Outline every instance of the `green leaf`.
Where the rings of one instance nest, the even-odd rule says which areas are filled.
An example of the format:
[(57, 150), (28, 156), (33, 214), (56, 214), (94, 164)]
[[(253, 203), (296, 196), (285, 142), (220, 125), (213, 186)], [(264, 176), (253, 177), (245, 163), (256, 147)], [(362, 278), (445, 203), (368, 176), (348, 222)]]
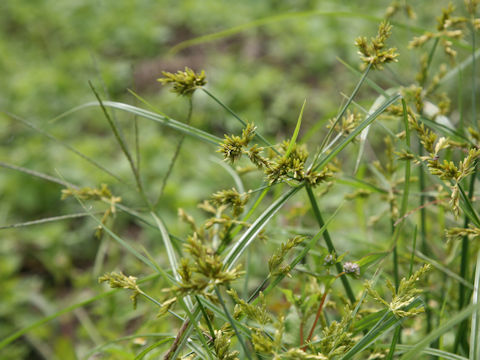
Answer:
[(292, 188), (278, 199), (263, 212), (247, 230), (235, 244), (228, 254), (225, 256), (224, 265), (228, 270), (231, 270), (242, 255), (258, 234), (267, 224), (280, 209), (291, 197), (297, 193), (299, 189), (303, 187), (301, 184), (300, 186)]
[[(190, 136), (195, 137), (205, 142), (211, 143), (218, 146), (222, 141), (222, 139), (216, 136), (183, 123), (166, 116), (157, 114), (153, 112), (130, 105), (122, 103), (109, 101), (103, 101), (103, 106), (113, 108), (141, 117), (151, 120), (186, 134)], [(62, 114), (51, 120), (52, 122), (64, 118), (69, 115), (80, 110), (91, 107), (99, 107), (98, 102), (89, 102), (74, 108)]]
[(367, 255), (363, 257), (357, 261), (356, 262), (360, 267), (361, 269), (365, 269), (381, 260), (391, 253), (389, 252), (382, 252), (378, 253), (374, 253)]
[(287, 158), (292, 150), (298, 136), (301, 125), (303, 114), (306, 103), (306, 99), (305, 99), (300, 112), (295, 129), (284, 157)]
[(336, 156), (351, 142), (353, 141), (356, 136), (375, 120), (382, 113), (391, 105), (401, 98), (400, 93), (389, 98), (374, 112), (359, 124), (357, 128), (353, 131), (340, 143), (333, 148), (331, 152), (326, 155), (321, 159), (319, 163), (314, 166), (314, 170), (323, 168)]
[[(480, 359), (480, 345), (479, 347), (480, 335), (479, 312), (478, 309), (472, 313), (471, 325), (470, 340), (470, 345), (469, 358), (472, 360), (476, 360)], [(472, 305), (478, 305), (480, 298), (480, 252), (477, 253), (477, 258), (474, 282), (474, 287), (472, 301)]]
[[(323, 17), (340, 18), (357, 18), (369, 21), (377, 24), (384, 20), (383, 18), (370, 15), (358, 12), (334, 11), (326, 11), (312, 10), (314, 11), (290, 12), (261, 18), (253, 21), (216, 32), (191, 39), (181, 42), (170, 49), (170, 53), (174, 54), (190, 46), (197, 45), (232, 36), (236, 34), (250, 29), (293, 19), (299, 18), (323, 16)], [(396, 27), (405, 29), (418, 34), (423, 34), (428, 30), (426, 29), (392, 21), (392, 24)]]

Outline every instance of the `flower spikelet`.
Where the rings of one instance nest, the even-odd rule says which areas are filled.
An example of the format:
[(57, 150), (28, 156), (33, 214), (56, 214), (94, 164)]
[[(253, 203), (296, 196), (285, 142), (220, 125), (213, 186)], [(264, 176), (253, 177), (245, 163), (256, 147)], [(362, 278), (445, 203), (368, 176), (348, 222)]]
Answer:
[(365, 36), (357, 38), (355, 44), (359, 50), (358, 52), (362, 61), (367, 65), (371, 64), (374, 69), (382, 69), (382, 64), (397, 61), (398, 53), (396, 52), (396, 48), (391, 48), (385, 49), (386, 45), (386, 41), (390, 36), (392, 27), (387, 21), (383, 21), (379, 26), (378, 32), (376, 37), (371, 39), (370, 44)]
[(246, 127), (242, 132), (242, 136), (230, 135), (225, 135), (223, 141), (220, 145), (217, 151), (223, 154), (224, 160), (228, 161), (233, 164), (241, 157), (244, 152), (244, 148), (248, 145), (255, 135), (256, 128), (252, 123), (248, 123)]
[(131, 298), (134, 308), (136, 308), (138, 295), (142, 294), (142, 292), (138, 286), (136, 282), (137, 278), (132, 276), (127, 276), (122, 273), (110, 272), (112, 273), (106, 273), (97, 280), (101, 283), (103, 282), (107, 282), (111, 288), (120, 288), (129, 289), (133, 291)]
[(184, 71), (179, 71), (176, 73), (162, 72), (163, 77), (157, 80), (164, 85), (169, 84), (173, 84), (172, 92), (173, 92), (181, 96), (191, 96), (195, 90), (203, 86), (207, 83), (205, 74), (203, 70), (198, 74), (190, 68), (186, 67)]
[(416, 287), (417, 283), (430, 269), (430, 265), (425, 265), (407, 279), (405, 277), (401, 280), (397, 291), (392, 283), (387, 280), (386, 284), (392, 294), (392, 299), (390, 303), (386, 301), (380, 296), (378, 292), (373, 289), (370, 282), (365, 282), (365, 287), (369, 295), (378, 302), (386, 306), (398, 318), (406, 317), (415, 315), (424, 311), (424, 308), (404, 310), (405, 308), (413, 302), (416, 296), (423, 292)]
[(230, 351), (231, 340), (231, 336), (227, 333), (221, 330), (215, 330), (215, 339), (213, 345), (215, 352), (217, 356), (218, 360), (238, 360), (239, 351)]

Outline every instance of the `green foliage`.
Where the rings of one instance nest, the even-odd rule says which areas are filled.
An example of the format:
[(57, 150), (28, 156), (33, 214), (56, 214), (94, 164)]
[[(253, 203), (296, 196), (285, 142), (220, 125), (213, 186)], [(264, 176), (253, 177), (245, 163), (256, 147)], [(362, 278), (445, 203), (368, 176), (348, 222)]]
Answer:
[[(3, 2), (0, 44), (4, 74), (0, 121), (9, 125), (0, 145), (3, 232), (0, 247), (0, 275), (4, 280), (0, 297), (0, 350), (2, 359), (66, 359), (98, 357), (117, 359), (310, 359), (333, 360), (422, 357), (428, 354), (448, 359), (478, 358), (478, 260), (480, 225), (475, 193), (480, 138), (477, 99), (476, 41), (478, 1), (470, 0), (456, 7), (442, 2), (430, 7), (395, 0), (389, 5), (378, 2), (301, 1), (291, 6), (277, 2), (162, 1), (58, 3), (42, 0), (33, 5), (29, 1)], [(356, 44), (362, 65), (352, 66)], [(159, 83), (172, 86), (173, 95), (159, 90)], [(373, 32), (373, 23), (379, 30), (371, 40), (359, 35)], [(89, 77), (99, 84), (81, 87)], [(30, 120), (39, 117), (54, 118), (51, 122)], [(107, 291), (96, 282), (106, 282), (112, 289)]]

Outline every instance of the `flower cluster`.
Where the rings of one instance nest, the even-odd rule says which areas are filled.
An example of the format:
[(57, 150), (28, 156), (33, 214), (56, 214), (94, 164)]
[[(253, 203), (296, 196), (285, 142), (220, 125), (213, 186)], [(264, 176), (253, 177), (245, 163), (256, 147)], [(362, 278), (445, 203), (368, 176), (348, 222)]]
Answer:
[(271, 256), (268, 262), (270, 276), (273, 276), (281, 274), (288, 274), (290, 270), (290, 266), (286, 265), (282, 266), (281, 265), (288, 254), (292, 249), (296, 247), (304, 241), (305, 237), (299, 236), (295, 236), (294, 238), (288, 239), (286, 243), (282, 243), (280, 248)]
[(214, 285), (226, 284), (240, 277), (243, 273), (238, 266), (231, 270), (226, 270), (220, 257), (216, 254), (214, 250), (203, 244), (196, 233), (189, 237), (184, 247), (187, 253), (189, 253), (191, 260), (188, 258), (182, 258), (178, 271), (182, 281), (171, 289), (175, 293), (181, 296), (192, 294), (204, 293)]
[(249, 199), (249, 194), (240, 194), (235, 188), (231, 188), (233, 189), (218, 191), (212, 195), (212, 202), (217, 206), (224, 206), (232, 208), (233, 216), (236, 217), (240, 215), (243, 211), (245, 206)]
[(195, 91), (197, 89), (204, 86), (207, 83), (205, 74), (203, 70), (199, 74), (186, 66), (185, 71), (177, 71), (177, 73), (162, 72), (163, 78), (159, 78), (158, 81), (164, 85), (169, 84), (173, 84), (172, 92), (173, 92), (181, 96), (191, 96)]
[(365, 287), (372, 298), (384, 305), (398, 318), (406, 317), (415, 315), (424, 311), (424, 309), (420, 308), (405, 310), (405, 309), (415, 298), (419, 294), (423, 291), (417, 288), (417, 282), (430, 270), (431, 266), (429, 265), (425, 265), (407, 279), (403, 278), (400, 282), (398, 290), (395, 287), (389, 280), (386, 281), (386, 285), (390, 290), (392, 294), (392, 298), (390, 302), (388, 302), (381, 297), (378, 292), (374, 290), (370, 282), (365, 282)]
[(357, 38), (355, 44), (359, 50), (358, 52), (362, 61), (363, 61), (365, 65), (370, 65), (375, 69), (382, 69), (384, 63), (397, 62), (398, 53), (396, 52), (397, 48), (389, 48), (385, 49), (386, 45), (386, 40), (390, 37), (392, 25), (385, 21), (380, 24), (377, 35), (376, 37), (371, 39), (370, 44), (365, 36)]
[[(245, 154), (253, 164), (258, 168), (263, 171), (270, 185), (278, 182), (294, 180), (300, 182), (304, 181), (312, 186), (315, 186), (326, 181), (334, 175), (328, 167), (320, 171), (315, 171), (307, 168), (306, 163), (309, 153), (304, 145), (292, 144), (286, 141), (277, 146), (276, 155), (272, 151), (269, 157), (262, 156), (262, 152), (266, 149), (255, 144), (249, 148), (247, 148), (254, 136), (256, 127), (252, 124), (247, 124), (246, 128), (242, 131), (242, 136), (226, 135), (218, 150), (224, 156), (224, 160), (234, 163), (240, 159)], [(348, 123), (346, 131), (351, 130), (350, 127), (354, 117), (350, 116), (350, 120), (344, 120)]]
[(453, 17), (452, 15), (455, 9), (453, 5), (450, 3), (447, 8), (442, 9), (442, 15), (437, 18), (437, 32), (425, 32), (422, 36), (416, 37), (410, 42), (409, 47), (414, 48), (422, 46), (430, 40), (433, 39), (438, 39), (444, 50), (445, 54), (449, 56), (453, 62), (457, 53), (452, 47), (452, 41), (446, 38), (455, 39), (461, 39), (464, 35), (462, 29), (454, 29), (453, 27), (467, 23), (469, 19), (462, 17)]
[(74, 197), (81, 200), (103, 201), (110, 205), (105, 211), (102, 217), (101, 222), (102, 225), (98, 226), (95, 233), (96, 238), (100, 239), (103, 234), (103, 227), (106, 223), (109, 218), (115, 215), (116, 209), (116, 204), (122, 201), (121, 197), (114, 196), (106, 184), (102, 184), (100, 188), (101, 189), (86, 187), (79, 189), (67, 188), (69, 189), (63, 189), (61, 199), (64, 200), (70, 197)]
[(97, 280), (101, 283), (103, 282), (107, 282), (111, 288), (121, 288), (128, 289), (133, 291), (133, 293), (130, 297), (133, 303), (134, 308), (136, 308), (138, 295), (143, 294), (143, 293), (138, 286), (136, 282), (137, 278), (132, 276), (127, 276), (122, 273), (111, 272), (104, 275)]

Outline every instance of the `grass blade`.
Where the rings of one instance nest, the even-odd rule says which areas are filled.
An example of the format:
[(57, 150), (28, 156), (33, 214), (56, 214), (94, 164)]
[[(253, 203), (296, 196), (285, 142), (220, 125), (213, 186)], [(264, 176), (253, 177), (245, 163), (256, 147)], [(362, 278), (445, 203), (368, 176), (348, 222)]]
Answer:
[[(380, 336), (394, 326), (399, 326), (402, 320), (403, 319), (397, 319), (392, 312), (386, 312), (373, 328), (352, 347), (341, 359), (344, 360), (352, 359), (356, 355), (365, 349), (371, 344)], [(404, 308), (407, 310), (422, 305), (422, 299), (417, 298)]]
[[(323, 228), (325, 224), (323, 219), (319, 208), (311, 187), (307, 184), (306, 189), (314, 216), (320, 228)], [(341, 282), (350, 301), (353, 305), (355, 302), (355, 296), (352, 289), (348, 279), (345, 274), (340, 277)], [(332, 255), (337, 256), (337, 253), (332, 240), (329, 233), (325, 228), (323, 235), (326, 244), (329, 251)], [(335, 266), (338, 274), (342, 273), (343, 271), (342, 265), (336, 261)]]
[(143, 350), (137, 355), (136, 355), (134, 360), (141, 360), (150, 352), (156, 348), (162, 345), (171, 340), (172, 340), (172, 337), (167, 337), (167, 338), (160, 340), (149, 346)]
[(83, 212), (81, 213), (77, 213), (57, 216), (40, 219), (36, 220), (13, 224), (9, 225), (0, 226), (0, 230), (25, 227), (43, 224), (46, 223), (65, 220), (70, 219), (84, 217), (89, 216), (89, 213)]
[(64, 187), (76, 189), (78, 190), (77, 186), (73, 184), (63, 180), (43, 173), (25, 168), (0, 161), (0, 167), (2, 167), (18, 171), (32, 176), (37, 177), (50, 182), (56, 183), (63, 186)]
[[(478, 308), (472, 315), (471, 325), (470, 342), (470, 347), (469, 356), (471, 360), (478, 360), (480, 353), (479, 340), (480, 332), (479, 317), (479, 313)], [(473, 305), (477, 305), (479, 303), (480, 293), (480, 252), (477, 252), (477, 258), (476, 267), (474, 281), (474, 285), (472, 303)]]
[(305, 99), (300, 112), (295, 129), (284, 157), (287, 158), (292, 150), (298, 136), (301, 125), (303, 114), (306, 103), (306, 99)]
[[(383, 95), (384, 97), (388, 97), (388, 95), (385, 90), (372, 80), (368, 78), (365, 81), (367, 85), (371, 87), (374, 90), (380, 95)], [(361, 77), (363, 73), (355, 67), (349, 64), (341, 58), (337, 57), (336, 59), (349, 70), (353, 73)]]
[[(422, 353), (442, 358), (442, 360), (470, 360), (460, 355), (459, 355), (433, 348), (426, 348), (422, 350)], [(396, 349), (401, 350), (396, 352), (396, 354), (410, 350), (413, 347), (409, 345), (403, 345), (399, 344)]]
[[(301, 252), (295, 257), (289, 265), (290, 269), (293, 270), (296, 266), (308, 253), (315, 245), (326, 230), (328, 226), (333, 220), (336, 216), (341, 208), (343, 204), (343, 202), (327, 220), (315, 236), (312, 237), (309, 241), (303, 248)], [(265, 295), (278, 285), (282, 281), (286, 274), (280, 274), (275, 278), (263, 292)], [(261, 290), (260, 286), (250, 297), (249, 302), (255, 298), (256, 298), (257, 292)], [(263, 282), (266, 283), (266, 281)]]
[(458, 73), (462, 71), (469, 66), (474, 62), (476, 58), (480, 57), (480, 49), (477, 49), (475, 52), (466, 59), (449, 71), (448, 71), (446, 75), (440, 79), (439, 84), (439, 85), (444, 83), (457, 76)]
[[(69, 306), (63, 309), (41, 319), (15, 332), (11, 335), (7, 337), (0, 341), (0, 350), (27, 333), (32, 330), (37, 328), (65, 314), (69, 313), (78, 308), (80, 308), (90, 304), (96, 301), (110, 296), (121, 290), (119, 289), (112, 289), (114, 290), (107, 291), (77, 303)], [(157, 274), (152, 274), (136, 282), (139, 284), (158, 278), (161, 275)]]
[(227, 308), (222, 296), (217, 286), (215, 286), (214, 289), (220, 303), (229, 322), (232, 327), (241, 346), (244, 351), (245, 356), (250, 360), (252, 360), (250, 353), (244, 341), (242, 336), (237, 328), (235, 323)]
[(355, 137), (369, 125), (382, 113), (391, 105), (402, 97), (398, 94), (391, 97), (384, 102), (375, 112), (370, 115), (353, 131), (340, 143), (334, 147), (334, 149), (322, 159), (321, 159), (319, 163), (314, 166), (314, 170), (325, 167), (331, 160), (351, 142), (352, 142)]
[[(150, 111), (130, 105), (118, 102), (107, 101), (103, 101), (103, 106), (117, 109), (126, 112), (154, 121), (171, 128), (209, 143), (217, 145), (222, 142), (222, 139), (216, 136), (188, 125), (164, 115), (160, 115)], [(99, 107), (98, 102), (89, 102), (72, 109), (62, 114), (51, 120), (52, 122), (63, 118), (73, 113), (86, 108), (95, 107)]]
[[(181, 282), (181, 278), (177, 271), (178, 267), (178, 263), (172, 243), (168, 232), (165, 226), (158, 216), (154, 212), (150, 212), (155, 221), (159, 230), (167, 252), (167, 255), (170, 265), (174, 278), (177, 282)], [(192, 309), (191, 301), (187, 296), (187, 303), (189, 304), (189, 308)]]
[(344, 176), (336, 179), (336, 183), (353, 187), (354, 188), (369, 190), (376, 193), (387, 194), (388, 194), (388, 191), (361, 179), (356, 178), (349, 176)]
[[(223, 30), (191, 39), (181, 42), (170, 49), (169, 53), (174, 54), (188, 47), (205, 43), (224, 38), (229, 37), (244, 31), (274, 23), (300, 18), (320, 16), (338, 18), (357, 18), (370, 21), (376, 24), (380, 23), (384, 18), (369, 15), (358, 12), (334, 11), (326, 11), (312, 10), (314, 11), (292, 12), (279, 14), (255, 20), (251, 22), (232, 27), (228, 29)], [(418, 34), (422, 34), (426, 32), (426, 29), (392, 21), (393, 25), (399, 28), (403, 28)]]
[(123, 184), (128, 185), (125, 181), (97, 162), (93, 159), (85, 155), (71, 146), (67, 143), (57, 138), (48, 132), (39, 128), (35, 125), (29, 121), (18, 116), (7, 112), (2, 112), (7, 116), (13, 119), (22, 123), (42, 135), (65, 148), (69, 151), (73, 153), (91, 164), (95, 167), (109, 175), (115, 179), (119, 182)]
[(337, 115), (334, 122), (330, 128), (327, 134), (320, 145), (320, 151), (329, 149), (324, 149), (330, 138), (330, 137), (334, 130), (336, 125), (341, 119), (357, 94), (363, 84), (367, 78), (369, 71), (371, 70), (372, 64), (369, 64), (363, 73), (361, 78), (356, 85), (352, 93), (344, 105), (341, 110)]
[(473, 290), (473, 286), (467, 281), (449, 269), (445, 266), (433, 259), (425, 255), (421, 252), (417, 250), (416, 252), (415, 250), (415, 255), (421, 259), (427, 262), (435, 268), (450, 277), (457, 282), (462, 284), (466, 287), (472, 290)]
[(292, 188), (278, 199), (260, 215), (257, 219), (247, 230), (233, 247), (230, 252), (225, 256), (224, 265), (228, 270), (231, 270), (240, 257), (261, 230), (265, 227), (268, 222), (293, 195), (297, 193), (297, 192), (302, 186)]
[[(207, 343), (205, 339), (205, 337), (202, 331), (199, 327), (199, 322), (196, 316), (190, 311), (188, 305), (182, 300), (184, 299), (179, 298), (178, 301), (184, 310), (195, 330), (199, 339), (202, 344), (204, 349), (206, 349), (208, 356), (208, 358), (213, 360), (213, 355), (210, 348)], [(198, 304), (197, 308), (201, 308)], [(185, 298), (188, 299), (190, 298)]]
[[(169, 349), (164, 357), (165, 360), (172, 359), (177, 359), (177, 357), (186, 345), (193, 330), (193, 326), (189, 319), (185, 322), (184, 322), (177, 335), (170, 349)], [(200, 311), (199, 306), (196, 306), (193, 313), (193, 317), (197, 322), (201, 315)]]
[(412, 347), (410, 351), (409, 351), (400, 358), (400, 360), (409, 360), (418, 359), (418, 353), (422, 351), (425, 348), (433, 341), (443, 334), (449, 331), (455, 326), (474, 313), (480, 309), (480, 304), (472, 304), (467, 307), (453, 316), (446, 322), (431, 332), (426, 336), (419, 342)]

